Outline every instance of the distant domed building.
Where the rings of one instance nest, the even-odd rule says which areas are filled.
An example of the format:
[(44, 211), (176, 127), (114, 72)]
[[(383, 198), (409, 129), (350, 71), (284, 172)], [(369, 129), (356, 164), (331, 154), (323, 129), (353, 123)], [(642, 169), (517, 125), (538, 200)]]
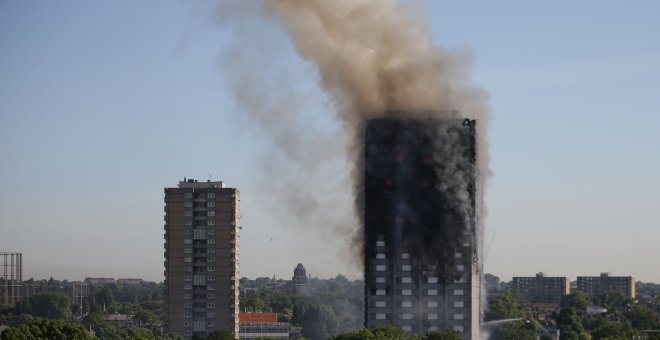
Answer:
[(295, 269), (294, 270), (294, 275), (292, 278), (292, 283), (293, 287), (296, 292), (298, 291), (308, 283), (308, 280), (306, 270), (303, 265), (302, 263), (298, 263)]

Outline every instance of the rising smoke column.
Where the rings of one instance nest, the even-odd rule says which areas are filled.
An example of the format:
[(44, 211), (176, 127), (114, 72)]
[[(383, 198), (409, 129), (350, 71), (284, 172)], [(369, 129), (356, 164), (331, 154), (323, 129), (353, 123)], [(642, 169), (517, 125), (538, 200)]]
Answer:
[[(482, 186), (488, 173), (485, 129), (487, 108), (485, 91), (471, 85), (469, 76), (470, 54), (464, 50), (452, 50), (432, 45), (430, 32), (424, 21), (408, 12), (396, 2), (391, 0), (323, 1), (289, 0), (264, 1), (265, 10), (277, 18), (292, 38), (297, 49), (301, 56), (317, 65), (322, 86), (331, 95), (339, 116), (353, 138), (352, 152), (357, 165), (353, 178), (357, 218), (362, 221), (362, 166), (361, 162), (364, 120), (378, 118), (423, 118), (446, 119), (458, 118), (462, 115), (480, 120), (478, 127), (478, 154), (479, 182)], [(466, 185), (460, 176), (453, 176), (455, 181), (442, 183), (440, 190), (456, 194), (456, 204), (471, 204), (460, 189)], [(441, 155), (436, 155), (440, 163), (448, 161)], [(481, 186), (476, 193), (481, 196), (483, 192)], [(446, 137), (439, 133), (440, 141)], [(440, 166), (439, 172), (448, 167)]]
[[(288, 34), (299, 55), (316, 66), (320, 84), (325, 91), (348, 137), (347, 144), (334, 143), (350, 156), (352, 189), (354, 200), (354, 221), (362, 221), (363, 205), (363, 135), (366, 120), (381, 118), (416, 119), (453, 119), (466, 117), (478, 120), (478, 185), (483, 185), (488, 174), (486, 133), (487, 93), (483, 90), (470, 84), (471, 53), (465, 49), (450, 49), (433, 45), (431, 34), (423, 17), (414, 14), (394, 0), (344, 0), (322, 1), (294, 0), (265, 0), (260, 2), (254, 1), (230, 1), (222, 3), (220, 10), (222, 20), (231, 22), (238, 27), (247, 25), (245, 18), (250, 15), (274, 18)], [(293, 129), (305, 116), (282, 113), (289, 101), (277, 102), (284, 109), (272, 110), (255, 109), (255, 103), (267, 103), (272, 93), (247, 92), (259, 79), (259, 75), (236, 74), (229, 79), (240, 102), (244, 103), (251, 118), (271, 129), (274, 141), (291, 159), (300, 163), (302, 169), (315, 168), (314, 163), (321, 161), (323, 154), (298, 155), (295, 146), (286, 138), (297, 133), (308, 134), (304, 127)], [(442, 183), (438, 189), (456, 196), (455, 204), (470, 205), (469, 199), (462, 199), (464, 184), (460, 176), (447, 176), (455, 180)], [(273, 33), (251, 31), (243, 36), (243, 44), (263, 42), (257, 36)], [(282, 92), (286, 82), (282, 82), (267, 89), (277, 94)], [(239, 62), (243, 55), (225, 58), (224, 62)], [(441, 153), (433, 156), (441, 163), (448, 161)], [(351, 232), (359, 238), (363, 233), (356, 228)], [(437, 132), (438, 142), (446, 138), (441, 132)], [(358, 239), (354, 250), (361, 249), (362, 241)], [(476, 191), (479, 198), (484, 192), (479, 186)], [(264, 46), (263, 54), (269, 54), (268, 46)], [(440, 166), (438, 172), (451, 168)], [(317, 214), (306, 209), (306, 214)], [(278, 115), (276, 120), (271, 113)]]

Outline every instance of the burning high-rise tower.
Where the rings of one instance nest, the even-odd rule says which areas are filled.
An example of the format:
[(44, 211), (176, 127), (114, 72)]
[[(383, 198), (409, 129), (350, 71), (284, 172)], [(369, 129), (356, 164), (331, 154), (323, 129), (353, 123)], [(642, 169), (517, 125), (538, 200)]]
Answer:
[[(478, 186), (476, 121), (467, 119), (420, 119), (385, 118), (368, 120), (365, 132), (364, 219), (365, 307), (365, 321), (367, 328), (387, 324), (395, 324), (410, 333), (422, 335), (434, 330), (455, 329), (466, 339), (478, 339), (480, 315), (480, 276), (481, 270), (478, 216), (480, 201)], [(391, 114), (396, 117), (406, 115)]]

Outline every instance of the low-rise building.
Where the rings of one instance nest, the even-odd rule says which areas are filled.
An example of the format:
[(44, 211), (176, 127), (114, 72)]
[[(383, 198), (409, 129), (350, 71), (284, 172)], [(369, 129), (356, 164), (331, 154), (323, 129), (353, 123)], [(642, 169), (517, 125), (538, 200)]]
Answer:
[(96, 285), (103, 284), (114, 284), (115, 282), (114, 278), (98, 278), (88, 277), (86, 278), (85, 278), (84, 282), (88, 284), (92, 284)]
[(239, 313), (239, 321), (240, 329), (239, 336), (241, 340), (267, 338), (275, 340), (288, 340), (290, 335), (290, 324), (287, 322), (277, 322), (277, 313)]

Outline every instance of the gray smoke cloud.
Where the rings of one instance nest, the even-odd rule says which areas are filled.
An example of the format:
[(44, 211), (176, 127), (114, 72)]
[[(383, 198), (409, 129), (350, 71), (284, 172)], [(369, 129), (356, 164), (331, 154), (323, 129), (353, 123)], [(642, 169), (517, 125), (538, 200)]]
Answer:
[[(283, 176), (272, 189), (286, 195), (282, 209), (289, 209), (305, 220), (313, 221), (318, 230), (329, 229), (348, 234), (360, 246), (352, 246), (353, 250), (361, 250), (362, 190), (363, 166), (362, 162), (364, 121), (375, 118), (448, 119), (465, 117), (478, 120), (478, 198), (483, 195), (483, 185), (488, 174), (486, 132), (488, 105), (486, 91), (471, 84), (470, 78), (471, 52), (467, 49), (450, 49), (433, 45), (431, 33), (425, 20), (394, 0), (344, 0), (322, 1), (296, 0), (266, 0), (262, 1), (223, 1), (217, 9), (221, 23), (231, 27), (241, 45), (226, 47), (222, 59), (223, 69), (238, 102), (251, 121), (260, 125), (283, 155), (285, 161), (273, 161), (263, 169), (269, 173), (287, 164), (297, 169), (295, 176)], [(269, 36), (280, 32), (263, 30), (263, 22), (278, 25), (285, 31), (299, 56), (312, 64), (302, 64), (308, 74), (317, 78), (327, 96), (316, 97), (297, 85), (296, 70), (271, 70), (263, 64), (263, 54), (274, 60), (282, 56), (281, 47), (275, 46)], [(464, 189), (467, 184), (455, 171), (462, 164), (448, 164), (441, 154), (437, 154), (438, 171), (446, 171), (439, 177), (447, 180), (438, 189), (455, 195), (457, 204), (471, 204)], [(322, 101), (336, 120), (328, 120), (338, 129), (327, 132), (321, 123), (311, 121), (306, 111), (313, 99)], [(322, 173), (325, 165), (339, 163), (346, 165), (338, 167), (351, 175)], [(347, 205), (342, 196), (330, 195), (325, 190), (339, 190), (348, 193), (354, 203)], [(329, 214), (328, 209), (348, 209), (346, 215)], [(440, 135), (440, 143), (453, 137)], [(309, 184), (325, 182), (325, 187), (314, 186)], [(436, 147), (441, 153), (443, 146), (447, 143)], [(284, 187), (295, 189), (281, 191)]]

